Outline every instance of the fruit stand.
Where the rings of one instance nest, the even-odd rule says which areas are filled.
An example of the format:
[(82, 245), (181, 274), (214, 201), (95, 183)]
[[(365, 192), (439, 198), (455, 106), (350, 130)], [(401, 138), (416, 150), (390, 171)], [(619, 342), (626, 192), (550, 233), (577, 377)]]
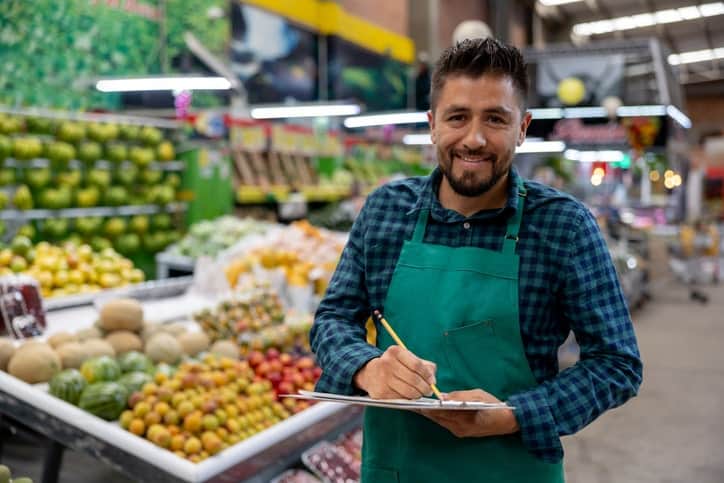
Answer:
[[(240, 437), (227, 436), (223, 448), (211, 449), (212, 441), (201, 438), (203, 430), (218, 424), (212, 415), (226, 413), (210, 412), (204, 405), (205, 417), (198, 411), (197, 424), (203, 424), (201, 431), (192, 429), (195, 410), (178, 423), (188, 434), (185, 447), (194, 454), (174, 451), (175, 442), (160, 438), (169, 438), (165, 424), (174, 422), (167, 412), (153, 434), (153, 428), (136, 434), (132, 419), (153, 426), (154, 419), (145, 411), (160, 408), (155, 395), (168, 401), (165, 411), (184, 413), (184, 405), (155, 392), (154, 384), (143, 386), (143, 396), (129, 398), (129, 407), (119, 417), (106, 413), (110, 406), (101, 401), (103, 386), (118, 386), (116, 382), (91, 382), (107, 376), (99, 361), (116, 364), (105, 355), (87, 360), (76, 371), (67, 350), (76, 343), (64, 343), (71, 333), (79, 334), (99, 330), (92, 325), (95, 320), (106, 328), (110, 305), (121, 304), (122, 310), (116, 310), (116, 324), (135, 311), (118, 297), (132, 297), (140, 302), (143, 310), (167, 328), (195, 318), (208, 337), (203, 347), (213, 342), (227, 344), (232, 331), (251, 329), (258, 331), (264, 340), (245, 339), (240, 345), (250, 366), (243, 359), (234, 366), (255, 375), (254, 381), (276, 380), (271, 372), (288, 366), (291, 356), (268, 348), (273, 337), (268, 329), (282, 329), (279, 300), (265, 291), (256, 292), (272, 319), (266, 318), (252, 299), (246, 298), (235, 304), (211, 299), (192, 290), (192, 277), (186, 277), (133, 285), (96, 294), (92, 304), (49, 310), (46, 315), (47, 327), (43, 339), (58, 351), (64, 370), (48, 383), (24, 382), (20, 377), (43, 377), (34, 369), (18, 372), (16, 357), (11, 358), (7, 370), (15, 376), (0, 371), (0, 414), (7, 419), (17, 421), (55, 442), (46, 461), (46, 474), (55, 472), (64, 447), (87, 452), (104, 463), (140, 481), (164, 482), (169, 481), (232, 481), (267, 482), (300, 460), (301, 455), (321, 441), (334, 439), (360, 425), (361, 413), (360, 409), (326, 403), (300, 407), (291, 414), (262, 423), (251, 419), (254, 414), (259, 415), (262, 408), (254, 409), (252, 401), (265, 393), (268, 382), (254, 382), (259, 386), (260, 396), (239, 397), (249, 403), (249, 423), (255, 429), (245, 432), (242, 427)], [(79, 402), (72, 405), (62, 377), (74, 372), (89, 380), (87, 388), (97, 387), (99, 391), (84, 390)], [(198, 361), (181, 363), (175, 379), (185, 386), (195, 370), (210, 361), (205, 358)], [(287, 381), (278, 382), (278, 393), (294, 392), (309, 379), (302, 379), (297, 386), (291, 383), (308, 370), (290, 370), (292, 374)], [(189, 446), (195, 433), (210, 452), (202, 460)], [(194, 338), (161, 334), (173, 343), (177, 340), (184, 344)], [(221, 325), (221, 318), (234, 316), (240, 321), (235, 326)], [(238, 325), (254, 312), (255, 316), (249, 327)], [(114, 343), (111, 338), (128, 330), (110, 331), (105, 340)], [(289, 341), (288, 333), (284, 333), (274, 346), (282, 346), (282, 340)], [(133, 356), (133, 352), (118, 357), (122, 367), (127, 356)], [(302, 356), (297, 366), (308, 368), (306, 362)], [(155, 374), (156, 382), (167, 381), (166, 377)], [(40, 342), (30, 341), (26, 352)], [(201, 389), (192, 389), (193, 394), (205, 394)], [(166, 357), (167, 350), (161, 350), (158, 357)], [(146, 351), (150, 354), (150, 342), (146, 341)], [(227, 422), (225, 428), (239, 428)], [(256, 349), (266, 350), (266, 357)], [(250, 389), (244, 394), (258, 394)], [(276, 402), (274, 408), (284, 411)], [(117, 382), (126, 384), (123, 377)], [(152, 341), (158, 334), (149, 336)]]

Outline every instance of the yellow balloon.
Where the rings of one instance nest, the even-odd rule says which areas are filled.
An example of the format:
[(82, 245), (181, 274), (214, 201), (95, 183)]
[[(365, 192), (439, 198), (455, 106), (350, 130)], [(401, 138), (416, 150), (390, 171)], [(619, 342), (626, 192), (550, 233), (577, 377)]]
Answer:
[(560, 101), (566, 105), (576, 105), (584, 99), (585, 95), (585, 85), (581, 80), (575, 77), (569, 77), (560, 81), (558, 85), (557, 94)]

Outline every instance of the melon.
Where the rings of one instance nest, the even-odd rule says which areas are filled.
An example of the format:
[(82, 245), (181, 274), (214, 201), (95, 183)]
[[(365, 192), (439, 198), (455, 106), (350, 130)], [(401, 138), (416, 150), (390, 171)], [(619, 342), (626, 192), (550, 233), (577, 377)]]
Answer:
[(185, 354), (193, 356), (208, 349), (210, 344), (210, 338), (203, 332), (187, 332), (178, 336), (177, 338)]
[(8, 338), (2, 337), (0, 340), (0, 370), (5, 371), (7, 370), (7, 366), (9, 361), (12, 357), (15, 352), (15, 347), (12, 341)]
[(102, 328), (108, 331), (121, 330), (127, 330), (137, 332), (143, 327), (143, 309), (140, 303), (133, 299), (118, 299), (106, 303), (101, 309), (100, 314), (100, 324)]
[(124, 354), (131, 351), (138, 351), (143, 349), (143, 343), (140, 337), (136, 333), (125, 330), (120, 330), (118, 331), (114, 331), (108, 334), (105, 339), (114, 349), (114, 350), (117, 355)]
[(234, 359), (239, 359), (239, 348), (233, 341), (229, 340), (221, 340), (214, 343), (208, 351), (213, 354)]
[(145, 353), (154, 363), (164, 362), (170, 364), (175, 364), (181, 359), (183, 352), (181, 345), (177, 339), (171, 335), (166, 333), (158, 333), (149, 339), (146, 344)]
[(153, 363), (148, 356), (137, 351), (130, 351), (120, 356), (118, 360), (122, 373), (137, 372), (145, 372), (151, 374), (154, 372), (154, 367)]
[(102, 335), (101, 331), (96, 327), (91, 327), (77, 332), (76, 336), (79, 341), (84, 341), (96, 339), (101, 339)]
[(76, 340), (76, 336), (67, 332), (59, 332), (48, 338), (49, 345), (55, 349), (65, 344), (65, 343), (72, 342)]
[(85, 379), (77, 369), (67, 369), (58, 373), (50, 380), (49, 387), (50, 394), (72, 404), (77, 404), (80, 397), (87, 384)]
[(61, 360), (62, 366), (65, 369), (78, 369), (85, 360), (89, 358), (87, 351), (85, 349), (85, 345), (78, 342), (68, 342), (57, 348), (56, 351)]
[(15, 377), (25, 382), (33, 384), (36, 383), (48, 382), (53, 376), (61, 370), (61, 361), (57, 354), (47, 346), (45, 347), (38, 346), (36, 347), (28, 347), (24, 350), (17, 351), (10, 360), (8, 366), (8, 372)]
[(89, 357), (97, 357), (105, 355), (107, 356), (114, 357), (115, 355), (115, 349), (109, 343), (104, 340), (98, 339), (92, 339), (87, 341), (83, 345), (83, 347)]

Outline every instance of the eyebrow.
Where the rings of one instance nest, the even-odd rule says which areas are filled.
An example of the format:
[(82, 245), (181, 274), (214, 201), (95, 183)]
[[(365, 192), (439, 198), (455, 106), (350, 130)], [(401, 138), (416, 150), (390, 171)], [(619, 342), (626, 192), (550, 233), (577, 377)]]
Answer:
[[(491, 114), (508, 115), (512, 114), (512, 110), (502, 106), (495, 106), (483, 110), (483, 112)], [(470, 108), (465, 106), (459, 105), (452, 105), (444, 110), (444, 115), (447, 115), (458, 112), (467, 112), (471, 110)]]

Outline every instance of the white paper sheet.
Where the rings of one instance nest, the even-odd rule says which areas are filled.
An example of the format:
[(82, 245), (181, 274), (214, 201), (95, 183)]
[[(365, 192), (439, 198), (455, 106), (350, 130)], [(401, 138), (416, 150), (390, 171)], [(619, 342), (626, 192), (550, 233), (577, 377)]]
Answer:
[(441, 401), (437, 399), (427, 398), (421, 398), (416, 400), (394, 399), (374, 399), (364, 396), (347, 396), (329, 393), (324, 393), (300, 390), (297, 394), (282, 395), (282, 397), (288, 397), (341, 403), (368, 406), (398, 409), (454, 410), (483, 410), (506, 409), (515, 409), (504, 403), (491, 403), (467, 401)]

